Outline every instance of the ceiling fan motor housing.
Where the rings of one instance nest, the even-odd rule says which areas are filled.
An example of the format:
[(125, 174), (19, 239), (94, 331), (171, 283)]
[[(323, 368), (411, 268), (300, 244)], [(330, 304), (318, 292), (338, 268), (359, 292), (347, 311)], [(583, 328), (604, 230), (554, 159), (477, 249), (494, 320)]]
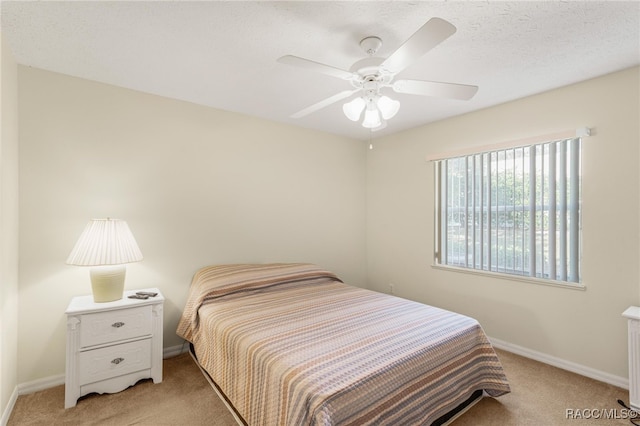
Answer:
[(350, 69), (350, 72), (359, 74), (360, 76), (365, 77), (371, 75), (379, 74), (380, 70), (380, 66), (384, 60), (384, 58), (372, 57), (368, 57), (358, 61), (354, 63)]
[(368, 100), (372, 100), (376, 99), (379, 95), (379, 91), (380, 85), (379, 80), (374, 77), (369, 77), (365, 79), (362, 85), (363, 91), (364, 91), (364, 95)]

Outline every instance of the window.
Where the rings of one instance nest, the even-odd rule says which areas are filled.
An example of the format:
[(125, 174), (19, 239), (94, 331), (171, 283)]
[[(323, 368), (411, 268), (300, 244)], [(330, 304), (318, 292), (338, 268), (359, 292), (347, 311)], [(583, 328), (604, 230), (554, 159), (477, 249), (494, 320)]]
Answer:
[(436, 161), (436, 264), (573, 283), (580, 283), (580, 160), (581, 142), (580, 137), (514, 148), (495, 150)]

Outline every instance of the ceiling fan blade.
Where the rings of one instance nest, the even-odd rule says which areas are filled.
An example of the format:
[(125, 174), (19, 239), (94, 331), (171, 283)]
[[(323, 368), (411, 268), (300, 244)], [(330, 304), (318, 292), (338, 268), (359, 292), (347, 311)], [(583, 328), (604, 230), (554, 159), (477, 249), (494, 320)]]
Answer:
[(321, 109), (350, 96), (361, 89), (356, 89), (354, 90), (349, 90), (340, 92), (315, 104), (312, 105), (291, 115), (291, 118), (300, 118)]
[(334, 67), (299, 57), (290, 55), (286, 55), (277, 59), (278, 62), (285, 64), (308, 69), (314, 71), (342, 79), (349, 80), (353, 77), (353, 73)]
[(400, 93), (428, 96), (447, 98), (462, 100), (469, 100), (475, 95), (478, 90), (478, 86), (451, 83), (427, 81), (411, 80), (398, 80), (392, 84), (392, 88), (395, 92)]
[(394, 74), (398, 73), (411, 65), (427, 52), (445, 40), (456, 32), (456, 27), (450, 23), (440, 18), (433, 18), (428, 21), (403, 44), (382, 63), (381, 67)]

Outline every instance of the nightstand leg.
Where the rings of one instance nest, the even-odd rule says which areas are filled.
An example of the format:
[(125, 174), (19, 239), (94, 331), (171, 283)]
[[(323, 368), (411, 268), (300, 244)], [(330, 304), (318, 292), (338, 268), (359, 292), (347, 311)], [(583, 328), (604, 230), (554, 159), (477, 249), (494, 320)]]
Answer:
[(78, 363), (78, 353), (76, 349), (79, 345), (79, 330), (78, 326), (81, 321), (75, 316), (69, 316), (67, 319), (67, 335), (66, 358), (65, 389), (65, 409), (76, 406), (77, 400), (80, 396), (80, 390), (78, 376), (78, 372), (75, 367)]
[(157, 336), (152, 343), (151, 377), (155, 385), (162, 382), (163, 354), (163, 304), (158, 304), (153, 306), (153, 322), (152, 324), (154, 336)]

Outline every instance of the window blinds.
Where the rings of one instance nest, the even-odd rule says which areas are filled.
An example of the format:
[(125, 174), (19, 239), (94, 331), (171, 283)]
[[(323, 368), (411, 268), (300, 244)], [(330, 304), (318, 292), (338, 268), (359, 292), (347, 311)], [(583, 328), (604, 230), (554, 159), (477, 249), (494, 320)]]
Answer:
[(437, 197), (436, 262), (446, 265), (576, 283), (580, 282), (580, 160), (581, 138), (575, 137), (555, 141), (481, 152), (436, 161)]

